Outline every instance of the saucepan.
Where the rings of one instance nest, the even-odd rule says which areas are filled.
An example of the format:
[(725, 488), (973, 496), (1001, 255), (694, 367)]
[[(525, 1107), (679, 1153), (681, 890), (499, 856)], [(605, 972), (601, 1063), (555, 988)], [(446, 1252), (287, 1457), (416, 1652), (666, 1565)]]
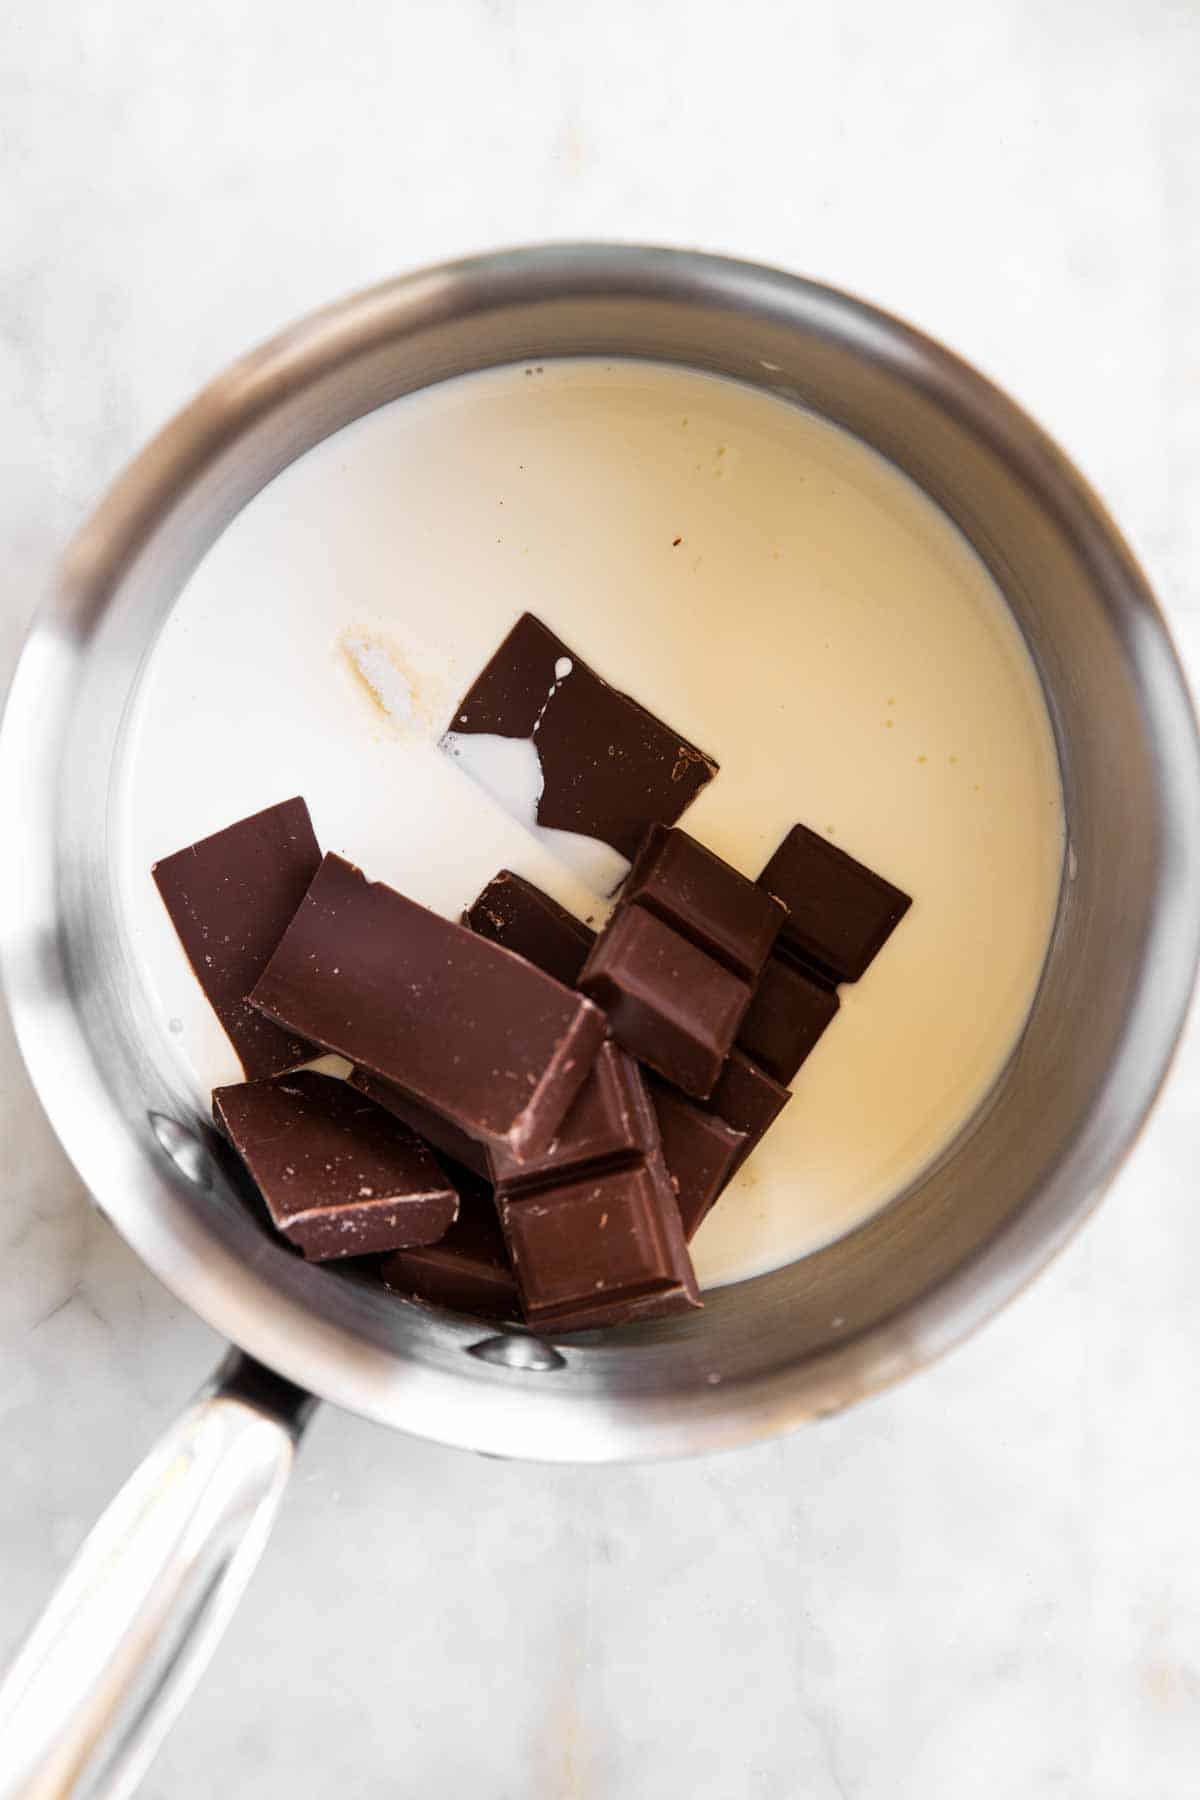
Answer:
[[(1148, 1112), (1180, 1031), (1200, 948), (1200, 757), (1186, 686), (1146, 581), (1103, 508), (1064, 456), (1013, 403), (954, 356), (902, 323), (842, 293), (757, 266), (659, 249), (575, 245), (493, 254), (393, 281), (317, 313), (234, 365), (169, 426), (122, 477), (72, 545), (14, 677), (0, 743), (0, 955), (17, 1033), (37, 1091), (73, 1163), (116, 1229), (179, 1297), (238, 1348), (127, 1486), (82, 1549), (0, 1695), (0, 1796), (130, 1793), (218, 1636), (266, 1538), (312, 1396), (442, 1443), (514, 1458), (599, 1461), (674, 1455), (745, 1444), (831, 1413), (921, 1367), (990, 1315), (1044, 1265), (1097, 1200)], [(1028, 1027), (990, 1099), (927, 1173), (870, 1223), (800, 1264), (713, 1292), (700, 1316), (552, 1342), (420, 1308), (304, 1263), (266, 1237), (229, 1183), (130, 952), (112, 867), (110, 805), (124, 754), (123, 727), (144, 661), (190, 570), (241, 507), (295, 457), (369, 410), (424, 385), (491, 365), (561, 356), (645, 356), (731, 376), (830, 417), (892, 459), (954, 519), (993, 572), (1028, 642), (1048, 700), (1061, 766), (1069, 838), (1053, 940)]]

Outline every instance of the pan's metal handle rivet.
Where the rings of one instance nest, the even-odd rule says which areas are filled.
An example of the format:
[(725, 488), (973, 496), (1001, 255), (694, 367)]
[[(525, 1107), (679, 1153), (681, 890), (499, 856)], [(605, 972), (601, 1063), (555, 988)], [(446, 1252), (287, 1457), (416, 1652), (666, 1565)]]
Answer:
[(529, 1372), (545, 1372), (566, 1367), (566, 1358), (551, 1346), (534, 1337), (513, 1334), (495, 1336), (468, 1346), (468, 1354), (486, 1362), (503, 1367)]
[(213, 1179), (211, 1161), (207, 1150), (196, 1134), (167, 1115), (152, 1111), (147, 1116), (158, 1143), (183, 1176), (194, 1185), (203, 1189), (211, 1188)]

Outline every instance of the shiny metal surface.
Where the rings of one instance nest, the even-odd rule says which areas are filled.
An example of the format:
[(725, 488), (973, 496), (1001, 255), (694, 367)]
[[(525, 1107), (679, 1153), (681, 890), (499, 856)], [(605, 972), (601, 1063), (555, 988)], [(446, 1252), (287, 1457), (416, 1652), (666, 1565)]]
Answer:
[(269, 1381), (245, 1381), (243, 1359), (234, 1357), (225, 1378), (176, 1422), (118, 1494), (85, 1542), (0, 1688), (0, 1800), (121, 1800), (133, 1793), (228, 1622), (264, 1546), (284, 1491), (304, 1413), (293, 1395), (273, 1406)]
[[(1200, 940), (1200, 770), (1194, 721), (1178, 666), (1146, 583), (1102, 508), (1061, 454), (1007, 399), (951, 355), (901, 324), (843, 295), (771, 271), (693, 254), (593, 246), (518, 251), (440, 268), (346, 300), (286, 332), (222, 376), (145, 451), (76, 540), (15, 678), (0, 744), (0, 824), (14, 867), (0, 894), (0, 956), (17, 1030), (37, 1088), (67, 1150), (112, 1221), (156, 1272), (212, 1325), (296, 1382), (361, 1413), (445, 1442), (512, 1456), (601, 1460), (705, 1450), (755, 1440), (835, 1410), (921, 1366), (986, 1318), (1042, 1266), (1099, 1197), (1152, 1102), (1182, 1023)], [(560, 1360), (477, 1353), (479, 1327), (431, 1315), (298, 1262), (258, 1231), (205, 1153), (206, 1125), (174, 1082), (123, 938), (110, 876), (107, 804), (121, 753), (121, 722), (144, 655), (194, 563), (241, 505), (296, 455), (366, 410), (431, 381), (497, 362), (589, 353), (665, 358), (737, 377), (826, 413), (893, 458), (955, 518), (993, 570), (1028, 638), (1049, 698), (1061, 757), (1071, 839), (1070, 869), (1045, 978), (1023, 1043), (989, 1104), (923, 1180), (865, 1228), (802, 1264), (714, 1294), (698, 1318), (561, 1342)]]

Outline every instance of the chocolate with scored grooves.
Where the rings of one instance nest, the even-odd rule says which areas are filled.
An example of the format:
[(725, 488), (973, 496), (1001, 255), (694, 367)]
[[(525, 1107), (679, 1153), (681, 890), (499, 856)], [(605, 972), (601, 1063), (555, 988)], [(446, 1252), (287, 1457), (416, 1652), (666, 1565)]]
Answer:
[(338, 1079), (311, 1070), (215, 1089), (212, 1113), (255, 1181), (275, 1227), (313, 1261), (375, 1254), (438, 1241), (458, 1215), (458, 1193), (426, 1145), (401, 1122)]
[(377, 882), (340, 857), (328, 854), (250, 998), (268, 1016), (392, 1083), (468, 1136), (521, 1159), (536, 1154), (550, 1142), (591, 1068), (605, 1035), (605, 1016), (591, 1003), (517, 956)]
[(536, 617), (523, 614), (454, 710), (447, 728), (453, 734), (491, 734), (536, 742), (544, 783), (537, 807), (537, 823), (601, 839), (632, 861), (647, 824), (674, 822), (718, 771), (718, 764), (627, 695), (609, 685)]
[(786, 907), (680, 828), (655, 825), (648, 830), (621, 891), (621, 905), (641, 905), (740, 979), (755, 983), (786, 919)]
[(649, 911), (635, 903), (620, 907), (594, 945), (578, 981), (580, 988), (605, 1009), (611, 1032), (618, 1042), (659, 1074), (695, 1098), (705, 1099), (713, 1090), (751, 997), (751, 987)]
[(496, 1154), (496, 1206), (511, 1255), (526, 1319), (541, 1330), (569, 1331), (662, 1318), (700, 1306), (699, 1293), (687, 1250), (676, 1195), (663, 1158), (656, 1117), (635, 1061), (609, 1041), (601, 1051), (590, 1079), (567, 1116), (557, 1138), (539, 1160), (519, 1164)]
[(312, 1045), (252, 1009), (247, 999), (305, 894), (322, 858), (305, 801), (297, 796), (258, 812), (154, 863), (151, 872), (192, 969), (232, 1043), (248, 1079), (259, 1079), (293, 1068), (316, 1054)]

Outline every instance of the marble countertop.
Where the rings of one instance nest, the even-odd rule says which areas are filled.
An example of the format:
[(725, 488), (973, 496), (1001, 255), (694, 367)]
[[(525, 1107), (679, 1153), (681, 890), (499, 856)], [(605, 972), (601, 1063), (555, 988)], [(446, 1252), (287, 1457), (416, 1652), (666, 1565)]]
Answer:
[[(1200, 16), (1188, 0), (1099, 0), (1086, 11), (1017, 0), (803, 7), (751, 0), (732, 10), (612, 0), (602, 9), (520, 0), (327, 8), (306, 0), (230, 0), (187, 10), (135, 0), (65, 10), (11, 0), (0, 14), (0, 544), (0, 675), (6, 676), (54, 556), (98, 493), (146, 436), (229, 358), (301, 311), (398, 269), (473, 248), (548, 237), (609, 236), (700, 245), (776, 262), (855, 289), (941, 336), (1009, 388), (1060, 439), (1105, 496), (1149, 569), (1193, 676), (1200, 676), (1200, 107)], [(444, 1452), (326, 1410), (313, 1428), (275, 1541), (218, 1658), (144, 1788), (152, 1800), (449, 1794), (495, 1800), (1125, 1800), (1191, 1791), (1200, 1741), (1200, 1490), (1197, 1148), (1200, 1035), (1194, 1027), (1153, 1121), (1101, 1213), (1040, 1283), (970, 1345), (914, 1383), (790, 1440), (715, 1461), (637, 1470), (544, 1470)], [(1, 1020), (0, 1659), (109, 1495), (216, 1358), (217, 1342), (154, 1281), (96, 1214), (44, 1124)]]

